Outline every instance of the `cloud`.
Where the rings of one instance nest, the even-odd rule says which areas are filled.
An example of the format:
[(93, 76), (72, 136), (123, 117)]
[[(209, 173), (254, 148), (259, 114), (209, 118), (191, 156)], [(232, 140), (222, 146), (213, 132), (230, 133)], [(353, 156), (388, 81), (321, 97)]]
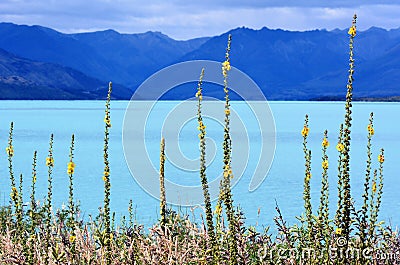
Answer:
[(30, 25), (35, 24), (51, 27), (67, 33), (100, 30), (112, 28), (120, 32), (129, 33), (145, 32), (149, 30), (162, 32), (176, 39), (186, 39), (196, 37), (217, 35), (234, 28), (244, 26), (257, 29), (266, 26), (270, 28), (281, 28), (291, 30), (307, 30), (319, 28), (333, 29), (338, 28), (346, 28), (351, 22), (352, 15), (356, 12), (359, 16), (358, 24), (360, 29), (364, 29), (374, 26), (389, 28), (396, 28), (400, 26), (400, 5), (392, 5), (389, 0), (337, 1), (303, 0), (291, 0), (287, 1), (275, 0), (247, 0), (216, 1), (210, 0), (194, 1), (178, 0), (166, 1), (156, 0), (143, 4), (143, 1), (131, 0), (88, 0), (84, 1), (78, 0), (61, 1), (51, 0), (36, 1), (32, 0), (3, 0), (0, 4), (0, 20), (4, 21)]

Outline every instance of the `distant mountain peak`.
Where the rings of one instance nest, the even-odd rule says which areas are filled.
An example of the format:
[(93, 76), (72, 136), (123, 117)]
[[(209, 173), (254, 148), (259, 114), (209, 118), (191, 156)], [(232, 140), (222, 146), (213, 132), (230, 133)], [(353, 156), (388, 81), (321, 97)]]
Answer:
[(387, 32), (387, 31), (386, 29), (374, 26), (371, 27), (364, 32)]
[[(101, 87), (109, 81), (134, 89), (151, 75), (166, 66), (188, 60), (224, 60), (227, 34), (232, 34), (232, 64), (247, 74), (257, 83), (268, 99), (277, 100), (305, 100), (315, 98), (336, 98), (344, 93), (348, 64), (348, 40), (347, 29), (295, 31), (266, 28), (254, 29), (242, 26), (219, 35), (182, 41), (175, 40), (159, 31), (151, 31), (135, 34), (120, 33), (112, 29), (100, 31), (74, 34), (65, 34), (45, 27), (17, 25), (10, 23), (0, 23), (0, 85), (0, 97), (5, 90), (11, 99), (14, 93), (29, 93), (30, 89), (43, 89), (54, 97), (62, 95), (62, 98), (92, 98), (98, 95), (88, 88)], [(400, 29), (386, 30), (373, 27), (357, 35), (355, 47), (357, 86), (354, 91), (355, 97), (379, 96), (379, 97), (400, 95), (400, 89), (397, 84), (400, 77), (399, 49), (400, 45)], [(174, 94), (170, 99), (179, 99), (194, 95), (192, 91), (186, 90)], [(219, 97), (221, 91), (211, 90), (209, 95)], [(78, 91), (89, 91), (90, 97)], [(124, 94), (129, 100), (131, 90)], [(70, 92), (65, 94), (64, 87)]]

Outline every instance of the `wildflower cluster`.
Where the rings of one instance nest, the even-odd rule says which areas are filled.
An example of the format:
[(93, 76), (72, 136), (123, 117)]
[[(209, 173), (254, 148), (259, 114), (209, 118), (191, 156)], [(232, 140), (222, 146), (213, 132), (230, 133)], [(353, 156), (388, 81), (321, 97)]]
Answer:
[(379, 154), (378, 157), (378, 161), (379, 163), (383, 163), (385, 160), (384, 155), (383, 154)]
[(12, 144), (10, 147), (9, 145), (6, 149), (6, 152), (8, 156), (12, 157), (14, 154), (14, 150)]
[(49, 167), (54, 167), (54, 158), (52, 157), (47, 157), (46, 160), (46, 166)]
[(305, 125), (302, 130), (301, 133), (301, 134), (303, 137), (307, 137), (309, 133), (309, 128)]
[(67, 174), (72, 175), (70, 174), (74, 174), (75, 167), (75, 163), (73, 162), (69, 162), (68, 165), (67, 170)]
[(342, 152), (344, 149), (344, 145), (343, 144), (339, 142), (336, 146), (337, 151)]
[(367, 127), (368, 132), (371, 136), (374, 135), (374, 129), (372, 124), (369, 124)]
[(228, 73), (231, 69), (231, 67), (229, 57), (229, 50), (227, 53), (227, 58), (222, 64), (222, 73), (225, 79), (226, 77), (227, 79)]

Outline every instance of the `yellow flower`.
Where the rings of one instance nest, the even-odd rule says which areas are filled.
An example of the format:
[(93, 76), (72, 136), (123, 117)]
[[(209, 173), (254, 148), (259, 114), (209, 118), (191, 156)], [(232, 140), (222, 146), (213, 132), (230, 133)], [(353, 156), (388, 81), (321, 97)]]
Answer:
[(6, 148), (6, 152), (8, 156), (12, 157), (14, 154), (13, 146), (9, 146)]
[(348, 32), (349, 36), (350, 34), (353, 38), (356, 34), (356, 28), (354, 25), (350, 27)]
[(372, 185), (372, 192), (374, 192), (375, 194), (377, 187), (376, 186), (376, 182), (374, 181)]
[(340, 152), (342, 152), (344, 149), (344, 145), (342, 143), (338, 143), (336, 147), (336, 149)]
[(215, 209), (215, 214), (220, 215), (222, 211), (222, 207), (219, 205), (217, 205)]
[(323, 147), (326, 148), (329, 146), (329, 142), (326, 137), (325, 139), (324, 137), (322, 144)]
[(308, 136), (309, 132), (309, 128), (305, 126), (304, 127), (301, 132), (302, 136), (304, 137)]
[(199, 123), (198, 130), (200, 130), (201, 131), (206, 129), (206, 127), (201, 120)]
[(224, 171), (224, 177), (228, 177), (229, 175), (228, 171)]
[(229, 169), (228, 171), (228, 175), (232, 178), (233, 178), (233, 174), (232, 169)]
[(322, 168), (324, 169), (328, 169), (329, 165), (329, 164), (328, 160), (324, 160), (322, 163)]
[(110, 175), (110, 172), (108, 171), (104, 171), (104, 176), (106, 176), (106, 177)]
[(47, 157), (46, 160), (46, 166), (50, 167), (54, 166), (54, 159), (51, 157)]
[(225, 113), (226, 115), (230, 115), (230, 109), (225, 109)]
[(384, 161), (384, 155), (380, 154), (379, 156), (378, 154), (378, 161), (381, 163), (385, 162)]
[(310, 172), (307, 172), (306, 175), (306, 180), (309, 181), (311, 179), (312, 175)]
[(108, 115), (106, 115), (106, 118), (105, 116), (104, 121), (108, 127), (111, 127), (111, 123), (110, 119)]
[(340, 228), (336, 228), (335, 232), (337, 235), (341, 235), (342, 233), (342, 229)]
[(225, 60), (222, 64), (222, 73), (225, 78), (227, 78), (227, 72), (231, 70), (231, 67), (230, 62), (226, 60), (226, 62)]
[(75, 163), (71, 161), (71, 162), (68, 163), (68, 167), (67, 172), (69, 174), (73, 174), (74, 172), (75, 167)]
[(195, 95), (197, 97), (199, 97), (201, 94), (200, 90), (199, 92), (198, 90)]
[(76, 236), (71, 235), (69, 238), (69, 242), (72, 243), (76, 240)]
[(105, 183), (107, 180), (106, 176), (103, 176), (102, 178)]
[(367, 128), (368, 131), (370, 135), (374, 135), (374, 129), (370, 123)]
[(18, 192), (16, 187), (12, 187), (12, 192), (10, 193), (10, 197), (13, 197), (11, 198), (16, 199), (16, 196), (18, 196)]
[(228, 62), (227, 60), (223, 62), (222, 65), (222, 70), (229, 71), (231, 70), (231, 66), (229, 60)]

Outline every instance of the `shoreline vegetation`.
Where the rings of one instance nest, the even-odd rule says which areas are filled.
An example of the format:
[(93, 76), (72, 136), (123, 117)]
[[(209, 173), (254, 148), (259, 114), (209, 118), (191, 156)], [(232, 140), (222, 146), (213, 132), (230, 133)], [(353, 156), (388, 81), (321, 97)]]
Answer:
[[(85, 220), (81, 218), (79, 206), (74, 197), (75, 149), (75, 136), (72, 134), (65, 172), (69, 179), (68, 205), (61, 209), (53, 209), (53, 170), (55, 165), (63, 162), (53, 160), (53, 135), (50, 135), (48, 154), (46, 158), (48, 191), (44, 201), (37, 201), (36, 187), (38, 163), (45, 163), (33, 152), (31, 183), (29, 191), (23, 189), (23, 182), (29, 178), (15, 174), (13, 158), (15, 154), (13, 145), (14, 123), (10, 124), (6, 153), (8, 160), (10, 187), (0, 187), (10, 191), (10, 204), (0, 207), (0, 264), (7, 264), (300, 264), (400, 264), (400, 237), (398, 231), (378, 219), (383, 193), (385, 152), (382, 148), (378, 154), (373, 153), (371, 148), (375, 134), (373, 113), (370, 114), (365, 133), (367, 137), (365, 178), (362, 198), (352, 198), (350, 162), (353, 92), (354, 57), (353, 50), (354, 40), (357, 34), (355, 14), (349, 32), (349, 73), (346, 87), (345, 112), (344, 120), (339, 129), (339, 139), (330, 139), (330, 132), (325, 131), (322, 139), (320, 153), (309, 149), (307, 139), (312, 128), (309, 123), (309, 116), (305, 115), (304, 126), (298, 129), (303, 138), (302, 144), (304, 155), (303, 214), (297, 217), (299, 223), (289, 226), (276, 203), (275, 228), (267, 227), (260, 231), (244, 225), (245, 216), (235, 201), (230, 182), (234, 174), (231, 163), (232, 147), (235, 143), (231, 141), (229, 73), (231, 69), (230, 46), (232, 38), (229, 34), (225, 57), (221, 67), (224, 84), (224, 137), (222, 145), (223, 151), (223, 177), (220, 182), (220, 191), (216, 206), (212, 207), (209, 194), (206, 161), (206, 143), (207, 125), (202, 115), (203, 89), (203, 76), (208, 73), (206, 68), (201, 71), (195, 96), (197, 103), (197, 115), (200, 159), (199, 178), (204, 193), (204, 213), (200, 222), (194, 224), (188, 216), (167, 207), (168, 191), (163, 184), (168, 173), (164, 169), (167, 141), (162, 137), (160, 141), (160, 219), (148, 231), (134, 221), (134, 199), (127, 206), (129, 214), (116, 224), (115, 214), (110, 207), (110, 188), (115, 177), (109, 163), (109, 136), (112, 129), (111, 104), (112, 83), (109, 84), (104, 117), (104, 172), (98, 179), (104, 183), (104, 204), (98, 215)], [(322, 184), (318, 206), (311, 203), (310, 178), (319, 178)], [(328, 168), (332, 159), (338, 160), (337, 183), (328, 183)], [(337, 157), (328, 157), (327, 152), (332, 142), (337, 151)], [(311, 164), (311, 156), (321, 156), (320, 164)], [(30, 193), (30, 203), (23, 204), (23, 193)], [(322, 168), (322, 176), (312, 174), (314, 167)], [(329, 203), (332, 195), (336, 195), (336, 206)], [(362, 201), (361, 208), (356, 209), (354, 201)], [(335, 216), (330, 215), (330, 208), (335, 210)], [(278, 233), (274, 234), (269, 229), (277, 229)]]

